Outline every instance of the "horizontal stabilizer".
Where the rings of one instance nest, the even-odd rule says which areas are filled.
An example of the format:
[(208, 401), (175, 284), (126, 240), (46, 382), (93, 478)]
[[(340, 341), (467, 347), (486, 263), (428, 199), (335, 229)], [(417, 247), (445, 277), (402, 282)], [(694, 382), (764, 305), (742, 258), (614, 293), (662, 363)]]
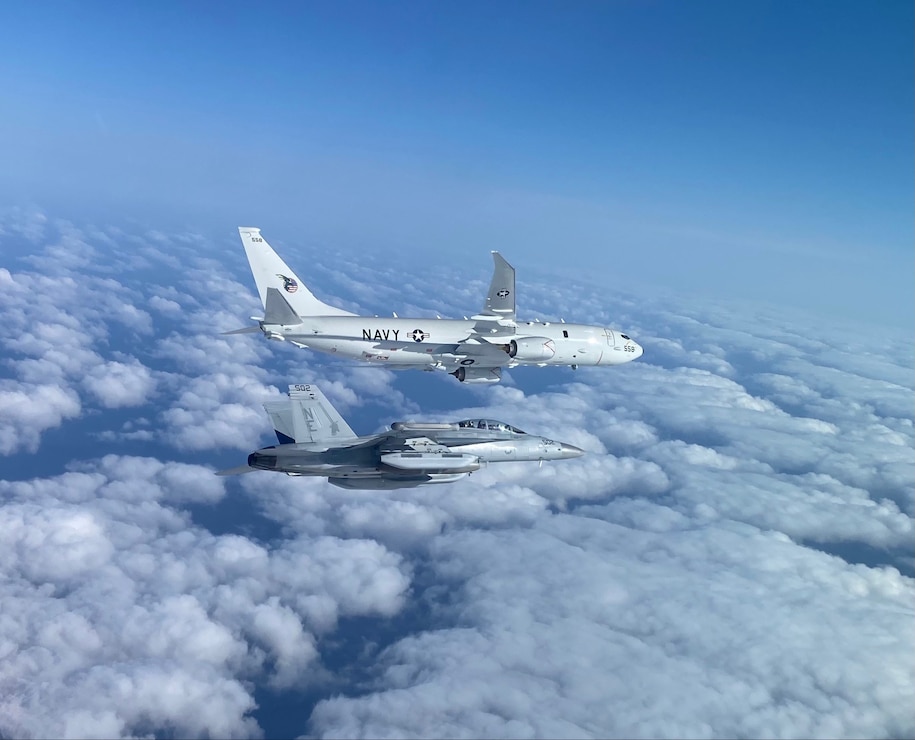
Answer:
[(230, 476), (244, 474), (249, 473), (254, 471), (256, 469), (245, 465), (236, 467), (219, 471), (215, 473), (218, 476)]
[(264, 324), (290, 326), (302, 324), (302, 320), (279, 291), (278, 289), (271, 287), (266, 289)]

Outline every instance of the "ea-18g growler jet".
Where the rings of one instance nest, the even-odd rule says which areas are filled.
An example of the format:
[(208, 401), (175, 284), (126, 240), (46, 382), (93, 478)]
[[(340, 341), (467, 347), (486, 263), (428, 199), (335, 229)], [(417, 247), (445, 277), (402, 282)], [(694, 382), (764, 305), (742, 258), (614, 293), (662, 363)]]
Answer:
[(289, 385), (289, 399), (264, 403), (280, 444), (255, 451), (249, 455), (247, 465), (220, 472), (222, 476), (261, 470), (284, 472), (290, 475), (327, 477), (330, 483), (347, 489), (392, 489), (455, 481), (491, 462), (554, 460), (578, 457), (584, 452), (575, 446), (528, 434), (504, 423), (486, 419), (470, 419), (453, 423), (397, 422), (391, 425), (391, 430), (369, 436), (358, 437), (317, 387), (312, 384)]
[(643, 349), (627, 335), (605, 327), (570, 323), (518, 322), (515, 312), (515, 270), (498, 252), (492, 252), (495, 265), (491, 284), (481, 312), (463, 320), (363, 317), (320, 302), (263, 238), (258, 228), (238, 227), (264, 309), (264, 317), (252, 317), (259, 326), (236, 330), (228, 334), (262, 331), (269, 339), (286, 341), (300, 347), (386, 366), (392, 369), (407, 368), (448, 371), (463, 383), (497, 383), (503, 367), (561, 365), (619, 365), (641, 357)]

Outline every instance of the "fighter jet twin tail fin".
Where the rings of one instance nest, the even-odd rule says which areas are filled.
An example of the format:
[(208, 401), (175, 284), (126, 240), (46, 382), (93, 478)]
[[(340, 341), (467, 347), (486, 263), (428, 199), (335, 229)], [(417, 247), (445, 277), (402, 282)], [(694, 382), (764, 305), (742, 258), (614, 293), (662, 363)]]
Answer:
[(264, 407), (270, 417), (280, 444), (299, 443), (317, 445), (356, 439), (356, 435), (336, 409), (330, 403), (319, 388), (312, 384), (294, 384), (289, 386), (289, 394), (288, 399), (266, 402)]

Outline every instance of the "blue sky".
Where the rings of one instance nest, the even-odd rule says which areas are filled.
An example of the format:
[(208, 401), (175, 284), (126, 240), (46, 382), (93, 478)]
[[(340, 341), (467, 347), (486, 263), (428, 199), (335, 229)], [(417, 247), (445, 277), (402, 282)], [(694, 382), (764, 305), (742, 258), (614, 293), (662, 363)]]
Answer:
[[(322, 3), (0, 3), (0, 541), (0, 737), (216, 736), (575, 737), (912, 737), (915, 471), (913, 455), (913, 9), (911, 3), (885, 2)], [(645, 346), (645, 357), (619, 368), (518, 368), (495, 387), (468, 387), (443, 374), (368, 368), (251, 335), (221, 337), (261, 310), (236, 230), (254, 224), (321, 298), (362, 313), (461, 316), (481, 306), (496, 248), (518, 269), (520, 317), (574, 320), (621, 328)], [(275, 438), (261, 406), (297, 381), (317, 382), (360, 434), (406, 419), (496, 418), (576, 444), (589, 454), (550, 465), (496, 464), (453, 484), (377, 494), (262, 471), (230, 479), (213, 475)]]
[(0, 23), (7, 30), (0, 68), (0, 149), (5, 163), (0, 195), (12, 203), (46, 205), (229, 233), (236, 223), (255, 223), (281, 237), (322, 243), (478, 252), (501, 247), (523, 266), (561, 254), (612, 280), (716, 297), (738, 297), (810, 308), (835, 316), (912, 326), (913, 220), (913, 9), (905, 2), (485, 3), (343, 3), (82, 4), (3, 4)]

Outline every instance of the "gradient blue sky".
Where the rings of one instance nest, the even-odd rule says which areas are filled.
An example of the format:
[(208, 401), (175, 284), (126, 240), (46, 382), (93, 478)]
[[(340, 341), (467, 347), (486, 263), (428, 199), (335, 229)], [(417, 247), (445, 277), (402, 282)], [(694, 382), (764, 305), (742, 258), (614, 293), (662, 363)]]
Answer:
[(795, 305), (845, 319), (913, 326), (913, 5), (888, 2), (323, 3), (2, 3), (0, 9), (4, 40), (0, 61), (0, 198), (4, 205), (37, 205), (63, 215), (187, 227), (232, 239), (238, 223), (259, 224), (274, 243), (422, 249), (484, 262), (486, 249), (502, 249), (519, 268), (551, 264), (605, 284)]

